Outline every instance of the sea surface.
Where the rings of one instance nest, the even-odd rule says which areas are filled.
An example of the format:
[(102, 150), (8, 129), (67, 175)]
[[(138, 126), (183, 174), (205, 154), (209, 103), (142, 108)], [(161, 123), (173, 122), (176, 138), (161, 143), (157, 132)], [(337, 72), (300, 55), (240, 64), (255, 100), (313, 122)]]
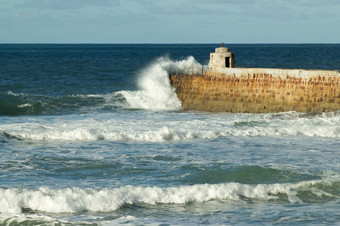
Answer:
[[(181, 110), (181, 104), (169, 83), (168, 75), (174, 73), (184, 73), (191, 67), (199, 67), (209, 64), (209, 55), (220, 44), (116, 44), (112, 45), (68, 44), (0, 44), (0, 225), (233, 225), (340, 225), (340, 111), (313, 115), (294, 112), (255, 114), (212, 113)], [(236, 55), (236, 67), (270, 67), (277, 68), (340, 69), (340, 44), (225, 44)]]

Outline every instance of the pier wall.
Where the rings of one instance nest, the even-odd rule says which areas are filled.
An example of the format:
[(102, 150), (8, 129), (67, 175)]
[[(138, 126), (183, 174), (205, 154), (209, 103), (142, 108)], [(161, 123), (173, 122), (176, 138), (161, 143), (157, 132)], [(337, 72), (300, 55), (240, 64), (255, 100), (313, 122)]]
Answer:
[(280, 112), (288, 111), (305, 112), (311, 113), (322, 112), (335, 111), (340, 109), (340, 74), (336, 71), (293, 70), (276, 69), (226, 68), (207, 72), (204, 76), (186, 75), (170, 75), (170, 81), (179, 99), (181, 100), (183, 109), (213, 112), (232, 112), (255, 113)]

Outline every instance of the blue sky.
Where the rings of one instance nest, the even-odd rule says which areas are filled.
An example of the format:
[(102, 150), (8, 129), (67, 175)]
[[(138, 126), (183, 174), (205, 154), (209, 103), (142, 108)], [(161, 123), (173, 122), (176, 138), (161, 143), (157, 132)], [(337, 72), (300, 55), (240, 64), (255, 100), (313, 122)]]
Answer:
[(340, 43), (340, 0), (0, 0), (0, 43), (218, 43), (222, 42), (229, 43)]

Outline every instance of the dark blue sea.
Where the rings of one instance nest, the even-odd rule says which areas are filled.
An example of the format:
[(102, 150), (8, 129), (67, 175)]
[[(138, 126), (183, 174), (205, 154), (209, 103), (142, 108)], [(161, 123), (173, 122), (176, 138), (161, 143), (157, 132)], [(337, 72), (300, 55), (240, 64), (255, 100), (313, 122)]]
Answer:
[[(219, 44), (8, 44), (0, 44), (0, 225), (233, 225), (340, 225), (340, 111), (313, 115), (296, 112), (253, 114), (212, 113), (182, 110), (181, 104), (169, 82), (169, 73), (184, 73), (191, 67), (199, 67), (209, 64), (209, 55)], [(340, 44), (225, 44), (235, 55), (237, 67), (293, 68), (340, 70)]]

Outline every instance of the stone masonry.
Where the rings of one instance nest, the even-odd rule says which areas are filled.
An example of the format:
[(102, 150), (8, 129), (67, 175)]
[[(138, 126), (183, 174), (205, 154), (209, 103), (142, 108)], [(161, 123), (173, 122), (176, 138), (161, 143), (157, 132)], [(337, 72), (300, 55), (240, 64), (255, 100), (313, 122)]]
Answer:
[[(232, 68), (233, 64), (229, 62), (229, 68), (225, 66), (223, 60), (219, 63), (210, 64), (210, 69), (204, 76), (196, 75), (170, 75), (170, 81), (179, 99), (181, 100), (183, 109), (188, 110), (195, 110), (213, 112), (263, 113), (293, 111), (300, 112), (313, 113), (335, 111), (340, 109), (340, 73), (336, 71), (314, 70), (282, 69), (250, 68)], [(234, 62), (232, 58), (227, 57), (226, 59)], [(223, 55), (219, 60), (226, 58)]]

